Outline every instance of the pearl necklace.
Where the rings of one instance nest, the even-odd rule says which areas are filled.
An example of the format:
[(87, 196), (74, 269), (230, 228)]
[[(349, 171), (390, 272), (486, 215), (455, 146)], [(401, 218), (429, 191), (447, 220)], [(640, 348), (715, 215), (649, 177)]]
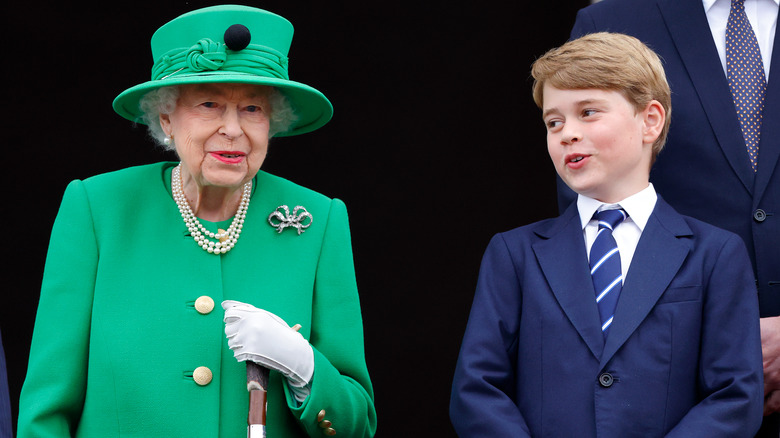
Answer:
[[(242, 197), (238, 209), (228, 230), (219, 229), (217, 233), (208, 231), (199, 221), (193, 212), (183, 192), (183, 184), (181, 178), (181, 163), (172, 171), (172, 188), (173, 196), (183, 219), (194, 240), (201, 248), (209, 253), (218, 254), (226, 253), (234, 247), (242, 230), (250, 199), (252, 183), (248, 182), (244, 185)], [(218, 239), (213, 241), (208, 239)]]

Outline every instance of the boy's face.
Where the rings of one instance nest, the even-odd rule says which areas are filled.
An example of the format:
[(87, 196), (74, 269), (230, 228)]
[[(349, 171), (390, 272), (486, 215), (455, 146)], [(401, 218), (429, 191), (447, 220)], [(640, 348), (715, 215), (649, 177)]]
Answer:
[[(610, 90), (588, 89), (564, 90), (545, 84), (543, 90), (543, 117), (547, 130), (548, 150), (557, 172), (566, 184), (577, 193), (608, 203), (616, 203), (642, 190), (648, 186), (652, 152), (652, 143), (658, 135), (653, 128), (657, 121), (657, 107), (651, 102), (645, 110), (637, 113), (631, 103), (619, 92)], [(664, 116), (661, 108), (661, 125)]]

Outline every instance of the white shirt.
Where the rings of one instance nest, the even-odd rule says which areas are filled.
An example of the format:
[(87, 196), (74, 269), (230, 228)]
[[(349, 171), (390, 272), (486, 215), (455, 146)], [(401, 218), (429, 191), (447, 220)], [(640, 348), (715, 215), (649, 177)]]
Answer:
[[(756, 36), (764, 65), (765, 77), (768, 82), (770, 65), (772, 55), (774, 38), (776, 30), (778, 17), (778, 11), (780, 7), (780, 0), (745, 0), (745, 12)], [(731, 0), (702, 0), (704, 8), (712, 34), (724, 71), (726, 73), (725, 39), (727, 22), (731, 4)]]
[(612, 234), (616, 241), (620, 255), (623, 278), (625, 279), (638, 243), (642, 233), (657, 202), (657, 195), (651, 182), (647, 188), (615, 204), (607, 204), (586, 196), (578, 195), (577, 204), (580, 217), (588, 256), (598, 231), (598, 223), (592, 216), (599, 210), (621, 208), (627, 212), (629, 217), (616, 227)]

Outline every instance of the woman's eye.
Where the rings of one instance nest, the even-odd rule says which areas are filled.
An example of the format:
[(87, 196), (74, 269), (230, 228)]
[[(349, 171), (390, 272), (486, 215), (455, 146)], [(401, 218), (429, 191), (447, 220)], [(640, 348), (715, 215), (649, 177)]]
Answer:
[(262, 108), (259, 106), (253, 105), (251, 105), (246, 108), (246, 111), (251, 112), (257, 112), (262, 111)]
[(210, 102), (209, 101), (201, 103), (201, 107), (202, 106), (206, 108), (214, 108), (217, 106), (215, 102)]

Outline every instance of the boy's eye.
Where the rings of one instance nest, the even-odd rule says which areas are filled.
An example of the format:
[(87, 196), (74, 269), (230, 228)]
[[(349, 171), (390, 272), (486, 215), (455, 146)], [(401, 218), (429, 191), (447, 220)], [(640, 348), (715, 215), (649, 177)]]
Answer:
[(549, 120), (545, 122), (545, 123), (548, 129), (552, 129), (561, 125), (563, 123), (559, 120)]
[(587, 109), (583, 110), (583, 116), (587, 117), (592, 115), (596, 113), (597, 111), (594, 109)]

